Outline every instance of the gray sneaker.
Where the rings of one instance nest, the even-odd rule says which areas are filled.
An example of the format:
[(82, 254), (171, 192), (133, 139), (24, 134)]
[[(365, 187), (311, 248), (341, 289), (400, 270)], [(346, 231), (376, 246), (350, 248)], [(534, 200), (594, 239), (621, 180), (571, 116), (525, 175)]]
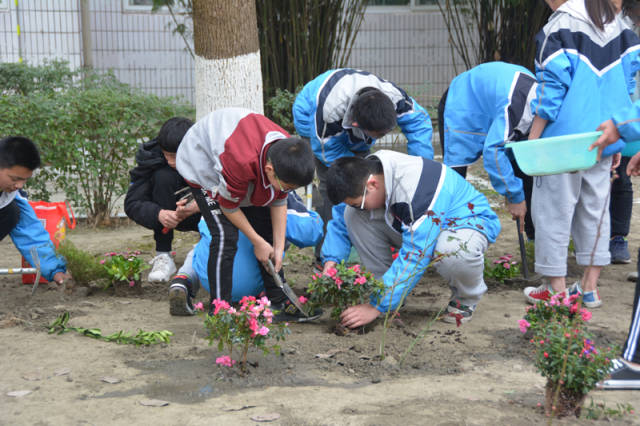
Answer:
[(609, 372), (610, 377), (598, 383), (597, 388), (605, 390), (636, 390), (640, 389), (640, 371), (635, 370), (630, 367), (621, 359), (613, 359), (611, 365)]

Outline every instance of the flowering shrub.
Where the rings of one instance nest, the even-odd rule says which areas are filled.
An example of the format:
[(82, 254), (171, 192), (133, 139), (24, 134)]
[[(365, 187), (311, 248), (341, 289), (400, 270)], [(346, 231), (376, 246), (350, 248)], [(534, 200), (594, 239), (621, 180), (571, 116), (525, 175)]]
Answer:
[(383, 283), (374, 279), (371, 273), (362, 271), (359, 264), (348, 267), (342, 262), (335, 268), (330, 268), (325, 276), (321, 273), (317, 273), (312, 276), (312, 281), (308, 284), (307, 291), (309, 294), (309, 299), (304, 301), (312, 307), (319, 306), (329, 306), (333, 307), (331, 314), (332, 319), (338, 320), (342, 311), (351, 306), (368, 302), (368, 299), (371, 294), (380, 295), (385, 291), (385, 287)]
[(117, 281), (128, 281), (130, 286), (134, 286), (136, 281), (139, 281), (141, 276), (141, 272), (150, 267), (148, 264), (139, 257), (141, 251), (137, 251), (133, 252), (125, 252), (121, 253), (111, 252), (104, 254), (105, 258), (100, 261), (100, 262), (104, 267), (111, 281), (110, 284), (111, 284)]
[(507, 254), (496, 259), (491, 263), (487, 260), (485, 260), (485, 265), (484, 274), (486, 278), (490, 278), (503, 283), (505, 279), (512, 278), (520, 275), (520, 267), (517, 261), (513, 260), (513, 255)]
[(586, 394), (595, 387), (596, 383), (604, 378), (607, 374), (610, 359), (616, 355), (618, 349), (608, 347), (604, 349), (595, 346), (593, 336), (585, 328), (586, 323), (591, 319), (591, 312), (582, 307), (580, 298), (577, 294), (566, 298), (564, 293), (554, 295), (548, 302), (541, 301), (529, 308), (524, 318), (519, 321), (520, 331), (524, 333), (530, 329), (533, 335), (530, 341), (535, 346), (535, 365), (542, 375), (555, 387), (559, 386), (563, 389), (581, 396)]
[[(234, 346), (239, 347), (242, 358), (240, 364), (242, 371), (245, 371), (247, 354), (250, 346), (262, 349), (265, 354), (272, 350), (279, 354), (279, 346), (275, 345), (267, 348), (266, 343), (267, 338), (274, 338), (278, 341), (283, 340), (289, 332), (287, 324), (272, 324), (273, 312), (270, 308), (270, 301), (265, 297), (258, 299), (253, 296), (245, 296), (240, 300), (238, 309), (231, 306), (224, 300), (215, 299), (212, 303), (215, 307), (212, 315), (205, 315), (204, 325), (208, 332), (208, 340), (210, 345), (217, 341), (219, 351), (223, 351), (226, 345), (230, 355), (218, 357), (215, 363), (224, 366), (231, 367), (236, 364), (236, 360), (232, 359)], [(200, 313), (204, 311), (203, 303), (197, 303), (195, 307)]]

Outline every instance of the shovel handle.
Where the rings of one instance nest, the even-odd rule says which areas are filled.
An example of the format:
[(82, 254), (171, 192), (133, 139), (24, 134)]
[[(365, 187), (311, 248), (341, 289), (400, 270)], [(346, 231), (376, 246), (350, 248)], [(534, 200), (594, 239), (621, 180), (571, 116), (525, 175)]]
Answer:
[(529, 278), (528, 268), (528, 264), (526, 254), (526, 249), (523, 235), (520, 230), (521, 230), (521, 225), (520, 218), (516, 218), (516, 222), (519, 242), (520, 251), (522, 263), (523, 271), (524, 278), (528, 280)]

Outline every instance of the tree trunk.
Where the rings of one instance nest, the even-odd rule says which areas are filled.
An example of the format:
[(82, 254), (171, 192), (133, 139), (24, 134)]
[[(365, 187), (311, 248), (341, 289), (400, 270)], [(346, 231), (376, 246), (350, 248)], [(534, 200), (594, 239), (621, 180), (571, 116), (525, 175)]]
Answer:
[(244, 107), (260, 113), (263, 112), (262, 80), (255, 4), (254, 0), (193, 0), (193, 13), (195, 60), (196, 116), (200, 118), (214, 110), (226, 107)]

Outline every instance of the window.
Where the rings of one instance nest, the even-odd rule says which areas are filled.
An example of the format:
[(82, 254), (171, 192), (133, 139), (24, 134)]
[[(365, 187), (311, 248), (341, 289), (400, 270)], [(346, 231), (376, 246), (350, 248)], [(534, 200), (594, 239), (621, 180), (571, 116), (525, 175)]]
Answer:
[(415, 7), (436, 5), (438, 0), (369, 0), (368, 3), (369, 6), (405, 6), (413, 8)]
[(153, 0), (123, 0), (123, 6), (124, 10), (129, 11), (151, 11), (153, 4)]
[(8, 4), (9, 0), (0, 0), (0, 10), (8, 10)]

